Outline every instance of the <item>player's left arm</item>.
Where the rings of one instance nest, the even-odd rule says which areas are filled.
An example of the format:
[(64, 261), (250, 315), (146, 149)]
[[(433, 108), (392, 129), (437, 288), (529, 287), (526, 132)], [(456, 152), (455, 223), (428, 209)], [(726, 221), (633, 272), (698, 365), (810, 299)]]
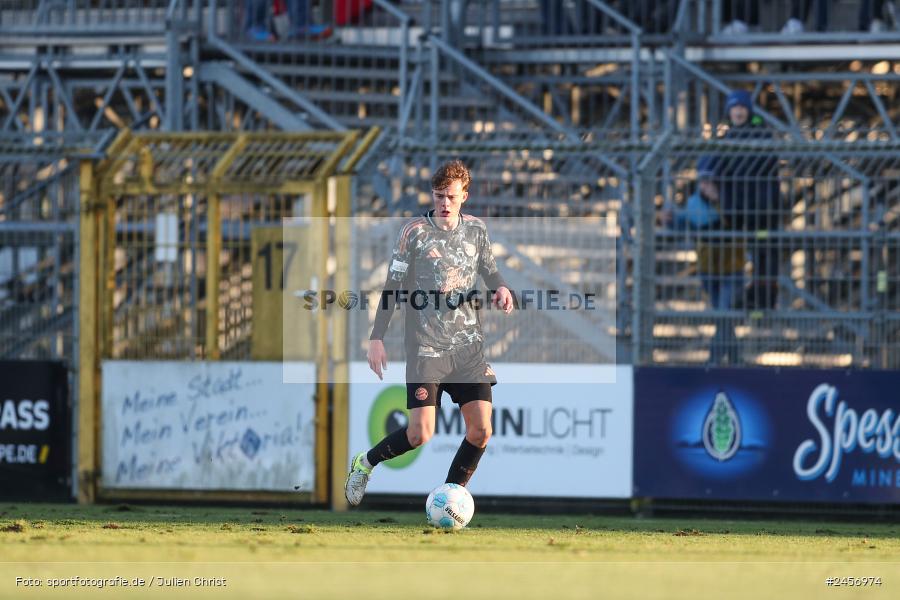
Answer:
[(514, 305), (513, 297), (496, 264), (495, 258), (493, 257), (491, 245), (486, 228), (483, 233), (481, 244), (481, 248), (479, 248), (479, 261), (478, 270), (490, 290), (494, 290), (492, 301), (508, 315), (513, 309)]

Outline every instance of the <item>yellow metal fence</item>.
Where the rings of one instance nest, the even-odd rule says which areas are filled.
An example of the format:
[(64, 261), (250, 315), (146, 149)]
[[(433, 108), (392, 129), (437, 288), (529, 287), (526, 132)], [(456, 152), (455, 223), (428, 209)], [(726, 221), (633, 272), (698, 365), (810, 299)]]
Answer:
[[(101, 363), (103, 359), (227, 360), (279, 359), (281, 326), (279, 277), (289, 257), (278, 239), (283, 218), (310, 217), (310, 223), (322, 224), (310, 229), (308, 246), (296, 260), (322, 283), (329, 280), (327, 263), (333, 236), (346, 236), (346, 232), (330, 232), (325, 216), (349, 216), (352, 169), (379, 133), (341, 132), (275, 133), (133, 133), (126, 130), (111, 144), (107, 159), (97, 164), (89, 160), (81, 164), (80, 353), (78, 478), (80, 502), (112, 495), (99, 488)], [(323, 504), (346, 459), (346, 390), (336, 390), (329, 399), (330, 351), (324, 314), (308, 334), (309, 354), (317, 363), (316, 438), (316, 482), (314, 494), (298, 498)], [(218, 498), (286, 499), (279, 494), (217, 493)], [(139, 497), (193, 497), (197, 494), (141, 492)], [(347, 367), (341, 344), (334, 343), (337, 370)], [(332, 322), (333, 336), (346, 336), (346, 323)], [(329, 422), (329, 400), (335, 413)]]

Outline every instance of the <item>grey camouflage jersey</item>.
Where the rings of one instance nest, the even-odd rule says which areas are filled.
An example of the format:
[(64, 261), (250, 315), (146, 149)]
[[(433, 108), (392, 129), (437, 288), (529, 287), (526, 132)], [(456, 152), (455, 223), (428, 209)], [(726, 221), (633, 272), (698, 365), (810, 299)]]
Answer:
[(459, 225), (451, 231), (438, 228), (430, 213), (409, 221), (401, 231), (394, 249), (389, 269), (389, 279), (397, 282), (410, 294), (406, 301), (406, 343), (408, 352), (427, 357), (439, 357), (467, 345), (484, 340), (476, 308), (472, 302), (459, 302), (475, 293), (478, 274), (486, 278), (498, 272), (485, 224), (478, 218), (468, 215), (460, 215)]

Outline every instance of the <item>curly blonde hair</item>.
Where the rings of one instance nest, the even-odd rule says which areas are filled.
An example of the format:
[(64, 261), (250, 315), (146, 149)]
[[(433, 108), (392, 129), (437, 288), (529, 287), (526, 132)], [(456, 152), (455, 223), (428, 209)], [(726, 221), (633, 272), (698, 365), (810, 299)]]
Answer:
[(452, 160), (441, 165), (436, 171), (431, 179), (432, 189), (437, 190), (442, 190), (449, 186), (454, 180), (458, 180), (462, 183), (462, 191), (467, 192), (471, 181), (470, 172), (461, 160)]

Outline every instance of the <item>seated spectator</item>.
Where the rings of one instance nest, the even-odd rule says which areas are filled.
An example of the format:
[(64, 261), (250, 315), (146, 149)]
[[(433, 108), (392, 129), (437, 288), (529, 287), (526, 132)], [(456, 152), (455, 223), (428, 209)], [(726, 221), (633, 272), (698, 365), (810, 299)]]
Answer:
[[(805, 31), (805, 24), (814, 0), (791, 0), (791, 13), (789, 18), (782, 29), (782, 33), (790, 35), (802, 33)], [(815, 0), (815, 30), (822, 33), (828, 29), (829, 14), (829, 0)]]
[(640, 27), (644, 33), (666, 33), (671, 29), (676, 17), (679, 2), (668, 0), (656, 0), (652, 2), (645, 1), (637, 2), (630, 0), (620, 0), (612, 6), (628, 19)]
[[(332, 28), (327, 25), (309, 24), (309, 17), (312, 0), (286, 0), (287, 6), (287, 10), (290, 26), (288, 37), (294, 39), (320, 39), (329, 37), (332, 33)], [(350, 0), (361, 6), (363, 0)], [(338, 0), (339, 3), (342, 2), (346, 3), (348, 0)]]
[(726, 24), (722, 29), (721, 33), (725, 35), (738, 35), (747, 33), (750, 27), (759, 25), (759, 0), (722, 0), (722, 21)]
[[(722, 30), (723, 34), (728, 35), (743, 34), (749, 32), (750, 28), (760, 24), (760, 0), (722, 0), (722, 20), (725, 25)], [(805, 23), (809, 15), (814, 0), (790, 0), (790, 15), (780, 32), (791, 35), (805, 32)], [(829, 11), (829, 0), (815, 0), (815, 29), (820, 32), (826, 31), (828, 27)]]
[(890, 30), (896, 30), (900, 27), (896, 5), (892, 0), (862, 0), (860, 4), (859, 19), (859, 30), (874, 33), (878, 33)]
[(556, 0), (541, 0), (540, 6), (541, 12), (541, 34), (547, 36), (560, 36), (570, 32), (568, 20), (564, 7), (564, 3)]
[(734, 309), (743, 290), (743, 273), (746, 255), (742, 239), (728, 239), (727, 232), (731, 230), (731, 224), (719, 205), (719, 186), (715, 179), (715, 161), (708, 157), (702, 157), (698, 164), (698, 189), (686, 200), (684, 207), (663, 210), (662, 221), (676, 230), (690, 233), (711, 232), (710, 236), (696, 236), (697, 270), (711, 310), (715, 311), (716, 330), (710, 347), (709, 364), (738, 363), (738, 351), (733, 324), (725, 313)]
[(244, 5), (244, 25), (243, 30), (246, 36), (252, 40), (257, 41), (271, 41), (275, 39), (269, 28), (269, 7), (271, 0), (245, 0)]
[[(734, 229), (754, 233), (749, 249), (750, 257), (753, 267), (753, 279), (747, 293), (745, 307), (754, 310), (775, 308), (778, 289), (779, 253), (775, 242), (770, 239), (769, 234), (780, 229), (780, 194), (778, 178), (779, 158), (763, 149), (754, 152), (730, 154), (718, 156), (714, 167), (718, 183), (722, 209)], [(725, 107), (729, 127), (723, 139), (736, 140), (771, 140), (773, 135), (760, 116), (754, 114), (750, 92), (743, 90), (735, 90), (728, 95)]]

